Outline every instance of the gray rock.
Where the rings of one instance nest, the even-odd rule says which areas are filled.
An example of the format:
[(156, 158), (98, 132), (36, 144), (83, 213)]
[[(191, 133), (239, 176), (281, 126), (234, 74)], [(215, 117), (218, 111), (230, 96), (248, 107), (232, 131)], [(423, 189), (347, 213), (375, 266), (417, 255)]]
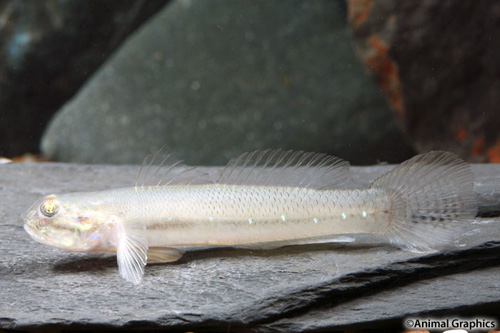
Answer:
[(468, 161), (500, 163), (500, 133), (497, 126), (500, 122), (497, 92), (500, 88), (500, 68), (498, 44), (491, 42), (500, 38), (500, 4), (495, 1), (443, 1), (439, 0), (417, 1), (364, 1), (348, 0), (353, 39), (366, 68), (375, 75), (394, 111), (399, 124), (407, 138), (418, 151), (425, 152), (435, 149), (443, 149), (455, 152)]
[[(103, 254), (75, 254), (33, 242), (22, 228), (23, 222), (20, 214), (40, 196), (52, 193), (96, 190), (132, 185), (138, 167), (59, 164), (9, 164), (0, 166), (0, 297), (0, 327), (4, 329), (155, 328), (174, 330), (257, 331), (326, 331), (334, 329), (354, 329), (380, 327), (399, 328), (404, 317), (422, 314), (435, 316), (460, 314), (473, 316), (490, 315), (500, 304), (500, 291), (497, 287), (500, 243), (495, 242), (445, 253), (419, 254), (402, 251), (392, 247), (365, 242), (358, 245), (315, 245), (288, 247), (269, 251), (253, 251), (222, 248), (189, 252), (178, 263), (147, 266), (144, 283), (135, 287), (119, 278), (115, 256)], [(475, 222), (493, 231), (489, 236), (474, 240), (479, 244), (499, 237), (498, 204), (500, 200), (500, 165), (473, 165), (483, 215), (492, 214), (496, 217), (478, 217)], [(373, 179), (388, 170), (390, 166), (351, 168), (357, 186), (365, 186)], [(206, 168), (213, 176), (220, 169)]]
[(16, 0), (5, 0), (0, 2), (0, 100), (1, 115), (0, 120), (0, 156), (13, 156), (38, 152), (40, 137), (51, 116), (78, 90), (85, 81), (123, 41), (127, 36), (163, 6), (168, 0), (143, 1), (139, 0), (129, 1), (111, 0), (104, 3), (99, 0), (67, 0), (63, 1), (53, 0), (36, 1)]
[(190, 164), (218, 164), (243, 151), (267, 148), (286, 148), (320, 151), (336, 154), (356, 163), (374, 163), (376, 159), (398, 161), (412, 154), (399, 135), (383, 96), (364, 73), (353, 52), (346, 25), (345, 5), (343, 1), (240, 1), (219, 0), (215, 1), (173, 1), (163, 11), (129, 39), (73, 99), (59, 111), (44, 134), (41, 150), (51, 158), (62, 161), (97, 163), (138, 163), (147, 152), (163, 146), (166, 150), (180, 152)]

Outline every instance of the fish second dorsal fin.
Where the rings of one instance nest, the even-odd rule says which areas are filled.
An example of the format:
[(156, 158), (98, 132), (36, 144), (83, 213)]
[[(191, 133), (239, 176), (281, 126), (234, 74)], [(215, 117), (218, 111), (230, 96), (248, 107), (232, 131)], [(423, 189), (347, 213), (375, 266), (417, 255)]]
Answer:
[(282, 186), (299, 187), (321, 189), (340, 187), (345, 183), (349, 175), (349, 163), (337, 157), (320, 153), (298, 151), (268, 150), (263, 151), (258, 151), (248, 152), (230, 160), (219, 176), (217, 183), (221, 184), (242, 185), (273, 186)]

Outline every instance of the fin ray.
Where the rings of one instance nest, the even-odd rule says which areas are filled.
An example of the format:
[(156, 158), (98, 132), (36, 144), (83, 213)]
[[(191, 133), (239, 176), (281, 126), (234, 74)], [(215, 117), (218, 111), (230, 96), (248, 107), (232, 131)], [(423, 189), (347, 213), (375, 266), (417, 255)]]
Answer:
[(135, 284), (139, 284), (141, 282), (144, 272), (144, 268), (147, 262), (147, 255), (148, 247), (146, 234), (144, 224), (133, 220), (121, 221), (117, 220), (118, 234), (117, 255), (117, 259), (120, 275), (126, 280)]
[(236, 247), (241, 248), (255, 250), (270, 250), (275, 249), (286, 246), (293, 245), (307, 245), (316, 244), (339, 243), (352, 243), (356, 241), (355, 238), (343, 235), (333, 235), (328, 236), (316, 237), (296, 240), (289, 240), (270, 242), (258, 243), (252, 243), (239, 245)]
[(156, 153), (147, 155), (144, 159), (137, 173), (135, 187), (156, 186), (181, 185), (202, 184), (214, 183), (209, 178), (209, 174), (205, 172), (201, 172), (195, 167), (190, 167), (184, 164), (184, 161), (175, 157), (174, 153), (167, 153), (160, 149)]
[(217, 183), (221, 184), (242, 185), (279, 186), (305, 187), (319, 189), (332, 188), (341, 186), (345, 182), (349, 175), (349, 164), (345, 161), (339, 158), (325, 154), (299, 151), (265, 150), (249, 152), (243, 154), (230, 160), (218, 178)]
[(389, 191), (392, 204), (390, 228), (381, 232), (388, 237), (391, 242), (417, 252), (431, 251), (448, 247), (458, 239), (465, 230), (469, 228), (476, 214), (477, 208), (477, 199), (473, 189), (473, 181), (474, 177), (469, 165), (453, 153), (441, 151), (433, 151), (425, 154), (418, 155), (404, 162), (373, 182), (370, 188), (379, 188)]
[(164, 263), (177, 261), (179, 259), (184, 255), (185, 251), (177, 248), (161, 247), (154, 247), (148, 249), (147, 254), (147, 263)]

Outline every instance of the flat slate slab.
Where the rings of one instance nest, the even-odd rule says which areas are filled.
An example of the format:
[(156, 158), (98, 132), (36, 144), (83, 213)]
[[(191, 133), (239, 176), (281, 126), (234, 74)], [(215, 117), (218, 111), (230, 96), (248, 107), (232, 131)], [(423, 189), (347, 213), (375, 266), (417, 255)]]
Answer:
[[(42, 164), (0, 164), (0, 323), (0, 327), (6, 329), (27, 329), (110, 328), (235, 331), (320, 331), (382, 327), (400, 328), (403, 318), (420, 314), (435, 315), (449, 315), (496, 316), (500, 303), (500, 240), (500, 198), (500, 165), (473, 165), (480, 204), (480, 214), (474, 223), (489, 230), (488, 236), (464, 235), (474, 246), (444, 253), (422, 254), (407, 252), (367, 239), (357, 245), (335, 244), (294, 246), (268, 251), (258, 251), (224, 248), (189, 251), (178, 263), (147, 266), (143, 283), (137, 287), (119, 278), (115, 255), (71, 253), (36, 243), (24, 232), (21, 214), (40, 196), (52, 193), (99, 190), (133, 185), (137, 167), (124, 166), (56, 164)], [(392, 166), (352, 167), (353, 181), (359, 186), (365, 186)], [(212, 173), (218, 173), (218, 168), (205, 168)]]

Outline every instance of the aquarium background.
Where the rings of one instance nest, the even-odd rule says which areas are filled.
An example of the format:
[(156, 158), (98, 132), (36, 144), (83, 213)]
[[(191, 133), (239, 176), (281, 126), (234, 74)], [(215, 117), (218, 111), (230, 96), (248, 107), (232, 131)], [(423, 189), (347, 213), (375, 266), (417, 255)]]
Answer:
[(215, 165), (243, 152), (257, 149), (276, 148), (324, 152), (340, 156), (354, 164), (397, 163), (417, 153), (432, 150), (451, 150), (470, 162), (500, 162), (499, 115), (497, 111), (500, 71), (496, 41), (500, 27), (500, 2), (450, 1), (401, 2), (394, 0), (373, 1), (363, 0), (334, 1), (194, 0), (111, 1), (45, 0), (38, 1), (0, 0), (0, 157), (86, 163), (139, 164), (147, 153), (161, 149), (178, 153), (190, 164)]

